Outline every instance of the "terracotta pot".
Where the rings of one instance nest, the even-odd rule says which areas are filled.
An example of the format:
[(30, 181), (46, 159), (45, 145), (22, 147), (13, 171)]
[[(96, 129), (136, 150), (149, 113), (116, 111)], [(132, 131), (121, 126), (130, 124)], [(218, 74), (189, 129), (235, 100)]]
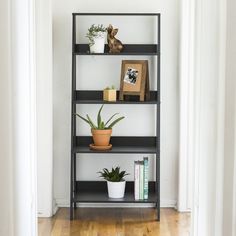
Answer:
[(112, 131), (112, 129), (108, 129), (102, 130), (91, 129), (91, 132), (93, 136), (94, 145), (97, 146), (108, 146), (110, 143), (110, 139)]

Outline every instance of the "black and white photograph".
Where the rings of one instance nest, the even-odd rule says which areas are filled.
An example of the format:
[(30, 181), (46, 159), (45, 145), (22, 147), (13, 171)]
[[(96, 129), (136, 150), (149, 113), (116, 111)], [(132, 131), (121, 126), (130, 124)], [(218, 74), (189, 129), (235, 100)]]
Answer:
[(132, 85), (135, 85), (138, 78), (138, 75), (139, 73), (137, 69), (128, 67), (128, 68), (125, 74), (124, 78), (124, 82)]

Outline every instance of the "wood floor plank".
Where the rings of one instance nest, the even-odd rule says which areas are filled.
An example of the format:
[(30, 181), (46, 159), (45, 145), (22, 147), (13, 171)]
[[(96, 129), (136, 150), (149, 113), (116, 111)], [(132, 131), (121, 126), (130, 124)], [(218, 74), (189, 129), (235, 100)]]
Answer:
[(190, 236), (190, 213), (179, 213), (173, 209), (161, 209), (161, 222), (156, 222), (156, 210), (149, 208), (79, 208), (75, 213), (75, 220), (71, 221), (69, 219), (69, 208), (61, 208), (53, 218), (39, 218), (38, 222), (39, 236)]

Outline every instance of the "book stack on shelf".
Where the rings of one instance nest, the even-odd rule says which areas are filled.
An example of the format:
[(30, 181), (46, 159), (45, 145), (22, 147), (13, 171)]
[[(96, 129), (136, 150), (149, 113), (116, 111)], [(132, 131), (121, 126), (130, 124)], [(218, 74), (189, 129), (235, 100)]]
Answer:
[(147, 200), (148, 198), (148, 157), (144, 157), (142, 161), (135, 161), (134, 164), (134, 194), (135, 200)]

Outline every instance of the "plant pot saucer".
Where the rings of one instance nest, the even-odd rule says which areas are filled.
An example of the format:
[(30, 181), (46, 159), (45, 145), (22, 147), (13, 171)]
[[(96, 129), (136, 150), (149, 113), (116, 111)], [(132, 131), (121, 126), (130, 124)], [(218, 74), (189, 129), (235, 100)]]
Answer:
[(89, 145), (90, 149), (95, 150), (101, 150), (99, 151), (110, 150), (112, 148), (112, 144), (110, 144), (107, 146), (97, 146), (93, 144), (91, 144)]

